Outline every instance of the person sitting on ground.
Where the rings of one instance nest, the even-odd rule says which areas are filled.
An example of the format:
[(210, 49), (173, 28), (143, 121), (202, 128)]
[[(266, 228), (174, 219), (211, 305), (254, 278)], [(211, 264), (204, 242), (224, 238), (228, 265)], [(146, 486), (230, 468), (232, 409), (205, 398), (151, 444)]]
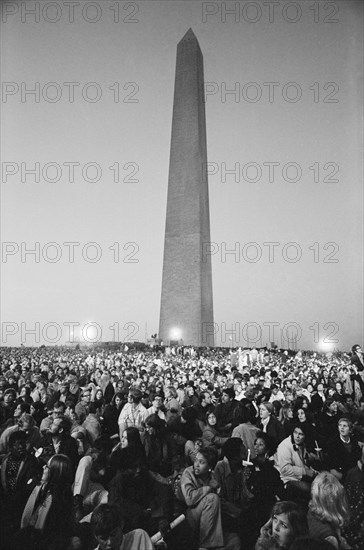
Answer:
[(16, 431), (11, 434), (9, 438), (9, 453), (4, 459), (1, 466), (0, 505), (0, 515), (2, 523), (1, 534), (3, 542), (0, 546), (2, 548), (10, 545), (8, 537), (15, 533), (16, 530), (20, 528), (20, 520), (26, 503), (32, 490), (41, 477), (41, 469), (35, 456), (26, 450), (27, 436), (25, 432), (21, 431)]
[(103, 431), (107, 436), (111, 438), (118, 437), (119, 435), (118, 419), (121, 411), (125, 403), (123, 394), (120, 392), (116, 392), (113, 397), (111, 403), (106, 405), (103, 416), (103, 421), (102, 425)]
[(248, 510), (251, 498), (253, 496), (247, 488), (243, 462), (247, 457), (247, 451), (241, 439), (239, 438), (229, 438), (222, 448), (222, 460), (217, 462), (214, 472), (215, 477), (221, 489), (220, 496), (221, 500), (222, 520), (223, 529), (229, 532), (237, 532), (241, 539), (246, 541), (250, 528), (250, 523)]
[(217, 450), (221, 449), (221, 448), (225, 443), (228, 439), (228, 437), (223, 437), (216, 427), (217, 422), (216, 415), (212, 412), (207, 415), (207, 422), (206, 426), (203, 431), (202, 435), (203, 447), (206, 448), (211, 447)]
[(330, 542), (334, 548), (339, 549), (348, 548), (345, 539), (342, 538), (341, 530), (349, 517), (349, 508), (344, 487), (340, 483), (335, 476), (327, 472), (320, 472), (312, 483), (311, 492), (311, 499), (309, 503), (309, 511), (307, 517), (310, 535)]
[(110, 458), (110, 473), (111, 479), (120, 471), (124, 471), (135, 466), (146, 466), (146, 459), (145, 450), (141, 440), (139, 430), (135, 427), (128, 427), (122, 434), (121, 440), (112, 451)]
[(62, 454), (67, 456), (71, 460), (74, 470), (76, 470), (79, 460), (78, 447), (75, 439), (70, 435), (71, 421), (66, 415), (60, 415), (58, 418), (54, 418), (48, 434), (42, 438), (42, 440), (39, 446), (42, 450), (40, 455), (40, 459), (44, 464), (53, 454)]
[(207, 422), (207, 416), (209, 413), (214, 411), (214, 406), (212, 403), (212, 399), (211, 395), (209, 391), (202, 391), (198, 398), (198, 402), (193, 406), (197, 413), (197, 420), (199, 425), (202, 432)]
[(301, 426), (296, 426), (293, 432), (292, 436), (286, 438), (279, 444), (275, 458), (276, 468), (279, 470), (282, 481), (287, 491), (287, 496), (292, 500), (307, 504), (309, 500), (312, 480), (317, 475), (317, 471), (312, 468), (309, 464), (309, 457), (305, 445), (305, 428)]
[(152, 401), (152, 405), (148, 408), (147, 409), (147, 415), (149, 416), (152, 414), (157, 414), (160, 419), (164, 421), (166, 421), (166, 416), (163, 410), (163, 397), (159, 395), (154, 395)]
[(221, 403), (216, 406), (215, 410), (215, 414), (217, 422), (217, 429), (223, 436), (230, 437), (233, 429), (234, 411), (239, 405), (239, 402), (235, 400), (235, 392), (233, 388), (227, 387), (222, 390)]
[(16, 406), (14, 412), (13, 417), (8, 419), (8, 420), (2, 427), (4, 432), (8, 427), (12, 426), (16, 426), (20, 417), (24, 413), (30, 414), (30, 404), (22, 401), (21, 401), (16, 404)]
[(255, 442), (255, 456), (251, 461), (253, 465), (245, 467), (247, 489), (251, 492), (253, 497), (250, 501), (251, 521), (252, 531), (255, 527), (256, 537), (260, 529), (269, 519), (272, 506), (278, 499), (284, 500), (285, 496), (284, 487), (278, 471), (274, 466), (274, 462), (271, 457), (271, 439), (263, 432), (258, 432)]
[(242, 440), (246, 450), (250, 450), (250, 457), (253, 458), (255, 457), (255, 447), (254, 443), (257, 435), (260, 431), (252, 422), (255, 416), (251, 408), (251, 405), (241, 405), (235, 409), (234, 414), (235, 420), (237, 424), (232, 433), (232, 437), (234, 438), (238, 437)]
[(291, 436), (295, 427), (297, 423), (294, 418), (294, 407), (292, 403), (284, 403), (282, 407), (282, 419), (283, 419), (282, 423), (284, 431), (286, 437)]
[(345, 477), (349, 469), (354, 468), (361, 456), (361, 450), (356, 437), (353, 433), (353, 426), (351, 421), (344, 417), (339, 419), (337, 428), (339, 432), (327, 443), (327, 458), (328, 468), (333, 475), (341, 482), (345, 482)]
[(57, 541), (60, 547), (67, 548), (70, 538), (75, 534), (75, 524), (72, 511), (72, 485), (74, 477), (74, 471), (71, 461), (66, 455), (56, 454), (44, 465), (41, 483), (34, 488), (25, 506), (21, 521), (21, 530), (14, 540), (14, 547), (17, 549), (37, 548), (36, 540), (46, 548)]
[(109, 484), (109, 489), (108, 502), (111, 504), (117, 504), (124, 510), (125, 518), (125, 527), (126, 531), (138, 528), (143, 528), (150, 536), (160, 530), (164, 535), (168, 530), (173, 510), (173, 495), (171, 487), (164, 482), (162, 482), (151, 472), (147, 470), (145, 464), (137, 463), (130, 463), (129, 468), (119, 471)]
[(75, 411), (78, 417), (81, 424), (89, 413), (91, 397), (91, 391), (92, 390), (87, 387), (82, 392), (79, 400), (76, 405)]
[(338, 405), (336, 401), (332, 398), (327, 398), (325, 402), (321, 413), (319, 416), (318, 426), (318, 430), (320, 434), (324, 445), (337, 435), (337, 427), (338, 421), (342, 415), (338, 411)]
[(148, 534), (143, 529), (137, 529), (124, 534), (123, 531), (123, 521), (121, 511), (117, 505), (101, 504), (93, 512), (91, 518), (91, 524), (94, 536), (98, 544), (96, 550), (154, 550), (154, 547)]
[(66, 408), (66, 403), (59, 401), (55, 401), (52, 408), (50, 405), (47, 409), (48, 414), (42, 421), (40, 425), (40, 431), (43, 436), (47, 435), (54, 420), (54, 419), (59, 417), (65, 414)]
[(350, 513), (349, 523), (346, 526), (344, 530), (344, 534), (353, 550), (362, 550), (364, 547), (364, 444), (362, 444), (362, 455), (356, 466), (348, 471), (345, 479), (344, 486), (348, 501)]
[(144, 432), (144, 422), (147, 415), (147, 409), (141, 404), (142, 396), (142, 392), (137, 388), (130, 388), (128, 396), (128, 401), (125, 405), (121, 411), (118, 420), (120, 440), (122, 437), (122, 435), (126, 428), (131, 427), (136, 427), (140, 432)]
[(220, 548), (240, 550), (240, 539), (235, 535), (224, 535), (222, 527), (221, 514), (221, 503), (218, 493), (220, 489), (219, 485), (213, 473), (213, 470), (217, 463), (217, 453), (215, 449), (209, 448), (200, 451), (197, 455), (193, 466), (186, 468), (182, 474), (181, 483), (181, 489), (183, 497), (187, 506), (186, 519), (199, 545), (200, 550), (205, 549)]
[(272, 448), (275, 450), (280, 443), (284, 438), (284, 432), (283, 425), (275, 417), (273, 413), (274, 409), (272, 403), (262, 401), (259, 406), (260, 422), (257, 424), (258, 428), (269, 436), (272, 442)]
[(145, 427), (146, 435), (143, 443), (145, 450), (148, 469), (153, 472), (157, 473), (164, 477), (167, 477), (173, 473), (172, 462), (172, 452), (168, 437), (167, 438), (166, 423), (156, 414), (152, 414), (145, 419)]
[(18, 431), (24, 431), (27, 436), (27, 442), (26, 446), (29, 451), (33, 450), (34, 447), (38, 448), (40, 444), (41, 440), (41, 436), (38, 428), (35, 424), (33, 416), (27, 413), (23, 413), (18, 419), (16, 425), (8, 427), (1, 435), (0, 440), (0, 455), (6, 455), (9, 451), (9, 439), (11, 434)]
[(297, 537), (307, 536), (308, 530), (306, 514), (305, 510), (292, 501), (281, 501), (274, 504), (269, 521), (261, 528), (261, 532), (255, 546), (255, 550), (287, 550)]
[(110, 471), (108, 467), (108, 441), (105, 437), (96, 440), (85, 456), (81, 458), (76, 471), (73, 489), (74, 512), (77, 520), (89, 521), (90, 518), (85, 518), (89, 513), (90, 515), (97, 505), (108, 501), (108, 492), (106, 488), (110, 479)]

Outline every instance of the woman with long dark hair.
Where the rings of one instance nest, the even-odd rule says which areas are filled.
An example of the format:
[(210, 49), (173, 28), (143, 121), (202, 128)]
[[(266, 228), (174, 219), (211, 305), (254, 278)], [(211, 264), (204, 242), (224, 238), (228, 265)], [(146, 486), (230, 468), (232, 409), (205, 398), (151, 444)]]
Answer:
[(319, 439), (317, 430), (315, 425), (310, 411), (299, 403), (294, 409), (294, 419), (296, 424), (305, 427), (305, 431), (306, 435), (305, 442), (306, 449), (310, 452), (314, 452), (316, 445), (317, 440)]
[(216, 429), (217, 420), (216, 416), (214, 412), (210, 412), (207, 416), (207, 422), (202, 434), (202, 439), (204, 448), (212, 447), (217, 450), (220, 449), (229, 438), (227, 437), (223, 437), (220, 432)]
[(272, 442), (272, 449), (275, 450), (279, 444), (284, 438), (284, 430), (282, 425), (277, 419), (274, 415), (274, 408), (272, 403), (266, 402), (261, 402), (259, 406), (259, 412), (260, 420), (258, 424), (258, 428), (262, 431), (268, 435)]
[(144, 440), (144, 447), (146, 455), (148, 469), (165, 477), (169, 476), (173, 473), (172, 462), (172, 453), (168, 437), (167, 439), (166, 423), (156, 414), (152, 414), (145, 419), (145, 426), (146, 436)]
[(15, 544), (15, 548), (30, 548), (40, 546), (47, 547), (47, 541), (63, 541), (66, 548), (74, 532), (74, 523), (72, 509), (73, 500), (72, 493), (72, 485), (74, 478), (74, 471), (71, 461), (66, 455), (57, 454), (52, 456), (44, 467), (41, 483), (34, 488), (25, 506), (21, 521), (21, 530)]
[(110, 437), (117, 436), (119, 435), (119, 431), (118, 420), (121, 410), (128, 400), (122, 392), (118, 392), (114, 394), (114, 395), (110, 404), (106, 405), (103, 415), (103, 429), (104, 433)]
[(122, 433), (120, 442), (112, 451), (110, 459), (110, 473), (111, 477), (114, 477), (118, 471), (125, 471), (138, 465), (142, 465), (145, 466), (146, 460), (145, 450), (142, 444), (139, 430), (135, 427), (127, 427)]

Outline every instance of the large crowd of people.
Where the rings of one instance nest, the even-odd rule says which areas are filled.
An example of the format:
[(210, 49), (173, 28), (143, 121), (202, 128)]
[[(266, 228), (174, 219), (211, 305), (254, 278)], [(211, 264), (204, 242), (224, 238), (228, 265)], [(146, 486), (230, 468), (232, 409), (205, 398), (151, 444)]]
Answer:
[(294, 352), (275, 349), (236, 349), (120, 345), (81, 347), (0, 348), (0, 447), (1, 469), (0, 500), (0, 550), (199, 550), (241, 550), (362, 549), (364, 545), (364, 363), (361, 345), (354, 345), (349, 353)]

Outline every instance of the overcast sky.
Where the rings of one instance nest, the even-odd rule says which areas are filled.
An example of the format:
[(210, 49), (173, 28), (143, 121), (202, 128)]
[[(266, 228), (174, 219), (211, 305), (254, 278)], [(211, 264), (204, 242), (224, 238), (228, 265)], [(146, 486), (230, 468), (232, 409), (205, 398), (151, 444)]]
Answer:
[[(363, 177), (362, 154), (363, 5), (361, 1), (308, 2), (210, 2), (190, 1), (2, 2), (1, 68), (2, 254), (2, 345), (62, 343), (69, 339), (70, 324), (79, 323), (73, 333), (91, 339), (143, 340), (158, 330), (176, 51), (177, 43), (191, 26), (204, 55), (214, 306), (217, 345), (264, 345), (271, 341), (288, 348), (287, 337), (297, 338), (296, 348), (325, 350), (345, 349), (363, 341)], [(38, 249), (37, 255), (24, 252)]]

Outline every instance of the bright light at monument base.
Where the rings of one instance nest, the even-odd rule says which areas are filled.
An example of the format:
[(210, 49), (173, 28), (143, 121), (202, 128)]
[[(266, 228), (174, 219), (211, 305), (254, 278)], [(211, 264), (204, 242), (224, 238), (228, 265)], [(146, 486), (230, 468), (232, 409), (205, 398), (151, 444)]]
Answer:
[(174, 327), (176, 328), (172, 328), (170, 333), (171, 335), (171, 339), (176, 340), (182, 339), (181, 338), (182, 333), (181, 329)]
[(320, 342), (318, 348), (319, 346), (319, 351), (323, 353), (332, 352), (333, 352), (335, 345), (334, 343), (330, 342), (325, 342), (324, 340)]

